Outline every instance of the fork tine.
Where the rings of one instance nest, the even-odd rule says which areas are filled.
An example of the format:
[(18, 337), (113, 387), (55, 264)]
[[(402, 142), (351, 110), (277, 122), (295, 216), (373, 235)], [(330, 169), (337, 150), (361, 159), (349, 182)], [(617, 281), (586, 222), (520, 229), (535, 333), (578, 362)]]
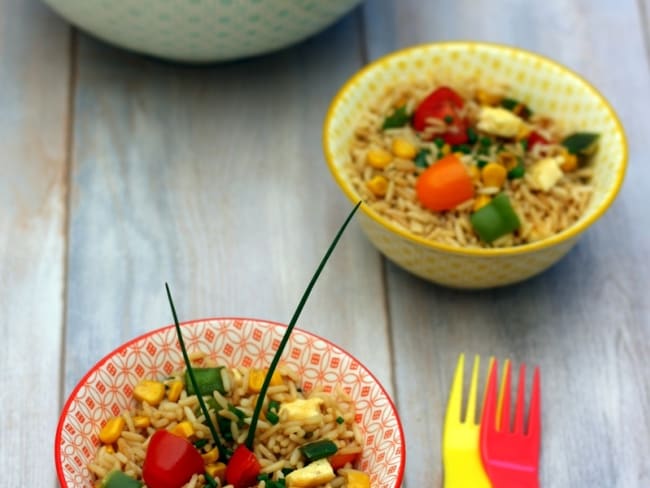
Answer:
[(491, 364), (483, 407), (482, 420), (482, 426), (486, 426), (486, 429), (481, 429), (482, 435), (482, 440), (486, 439), (485, 434), (496, 431), (496, 420), (497, 404), (498, 400), (497, 395), (497, 372), (498, 368), (497, 359), (492, 359)]
[(510, 360), (506, 360), (500, 389), (498, 407), (498, 413), (500, 410), (500, 415), (496, 415), (500, 420), (497, 425), (497, 430), (508, 432), (510, 429), (510, 412), (511, 396), (510, 392), (511, 388), (511, 364)]
[(524, 362), (520, 366), (517, 391), (517, 396), (515, 406), (515, 413), (514, 434), (523, 434), (523, 424), (525, 405), (524, 395), (525, 385), (525, 381), (526, 367)]
[(533, 438), (533, 442), (537, 444), (539, 443), (541, 432), (541, 384), (540, 371), (539, 367), (535, 367), (534, 373), (531, 397), (529, 419), (527, 431), (527, 435)]
[(472, 424), (476, 424), (476, 404), (477, 396), (478, 380), (478, 376), (480, 361), (480, 357), (477, 355), (475, 355), (474, 360), (467, 406), (467, 410), (465, 418), (465, 422), (468, 422)]
[(455, 371), (447, 407), (445, 423), (452, 421), (456, 423), (461, 421), (462, 398), (464, 363), (464, 354), (460, 354)]

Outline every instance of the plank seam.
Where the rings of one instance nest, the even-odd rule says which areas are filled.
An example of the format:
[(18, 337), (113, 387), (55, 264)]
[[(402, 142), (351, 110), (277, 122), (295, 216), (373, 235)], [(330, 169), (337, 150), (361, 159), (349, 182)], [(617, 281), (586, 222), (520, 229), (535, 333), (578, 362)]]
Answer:
[(59, 408), (62, 408), (65, 397), (65, 373), (67, 342), (68, 294), (69, 262), (69, 242), (71, 222), (72, 165), (73, 166), (75, 108), (77, 87), (78, 63), (78, 32), (75, 27), (71, 27), (69, 45), (68, 99), (65, 149), (65, 192), (64, 229), (65, 235), (64, 239), (65, 245), (64, 249), (63, 292), (62, 329), (60, 367), (61, 374), (59, 388)]
[(645, 53), (647, 62), (650, 64), (650, 35), (649, 28), (648, 24), (650, 23), (650, 13), (646, 4), (646, 0), (639, 0), (637, 1), (641, 22), (641, 28), (644, 46)]

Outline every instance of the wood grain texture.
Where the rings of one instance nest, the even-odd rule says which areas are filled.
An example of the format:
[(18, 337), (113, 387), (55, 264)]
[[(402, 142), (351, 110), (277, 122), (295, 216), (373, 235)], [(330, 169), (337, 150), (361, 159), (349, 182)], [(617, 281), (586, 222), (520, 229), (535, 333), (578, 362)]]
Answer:
[[(3, 377), (0, 400), (7, 410), (0, 420), (0, 465), (3, 486), (54, 486), (55, 478), (51, 446), (58, 417), (61, 350), (62, 343), (65, 253), (66, 139), (68, 101), (68, 29), (37, 2), (18, 0), (0, 0), (0, 138), (2, 145), (0, 157), (0, 301), (2, 346), (0, 352), (0, 368)], [(36, 448), (43, 455), (33, 456)]]
[[(486, 292), (472, 293), (443, 289), (417, 279), (390, 264), (387, 268), (389, 307), (395, 348), (397, 396), (405, 424), (409, 460), (405, 486), (442, 486), (441, 439), (444, 410), (458, 353), (463, 352), (537, 364), (542, 367), (544, 436), (541, 466), (542, 486), (644, 487), (650, 485), (650, 462), (647, 457), (650, 428), (650, 369), (646, 360), (650, 351), (650, 312), (647, 299), (650, 269), (646, 255), (650, 242), (643, 196), (650, 182), (646, 148), (650, 132), (643, 115), (650, 103), (650, 77), (636, 2), (587, 2), (551, 1), (532, 5), (521, 1), (439, 2), (435, 7), (409, 0), (401, 2), (384, 1), (366, 5), (365, 16), (370, 60), (389, 51), (414, 44), (451, 39), (473, 39), (517, 45), (549, 56), (587, 77), (612, 103), (625, 125), (630, 145), (629, 171), (622, 192), (611, 209), (583, 238), (573, 251), (551, 270), (523, 284)], [(412, 381), (414, 371), (431, 379), (425, 383)], [(388, 33), (384, 38), (374, 28), (378, 25)]]
[[(298, 47), (260, 58), (200, 68), (168, 64), (119, 51), (83, 36), (80, 41), (71, 216), (69, 288), (66, 370), (66, 392), (94, 362), (128, 338), (172, 321), (162, 284), (170, 282), (181, 320), (213, 316), (248, 316), (287, 322), (320, 259), (351, 206), (339, 193), (323, 161), (320, 136), (326, 106), (344, 80), (360, 66), (355, 15)], [(309, 300), (298, 326), (319, 334), (347, 349), (374, 371), (390, 390), (392, 380), (380, 258), (354, 224), (342, 239)]]

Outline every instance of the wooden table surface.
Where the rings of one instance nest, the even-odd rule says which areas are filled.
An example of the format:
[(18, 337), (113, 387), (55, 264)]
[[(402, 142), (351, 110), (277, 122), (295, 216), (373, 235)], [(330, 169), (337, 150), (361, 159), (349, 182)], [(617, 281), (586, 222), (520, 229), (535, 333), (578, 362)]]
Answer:
[(330, 100), (347, 78), (366, 63), (394, 49), (425, 42), (468, 38), (510, 44), (548, 55), (583, 75), (611, 101), (626, 128), (630, 150), (627, 178), (615, 204), (558, 265), (525, 283), (491, 291), (465, 292), (441, 288), (407, 274), (377, 254), (356, 224), (345, 234), (305, 309), (298, 325), (333, 340), (363, 361), (390, 390), (401, 413), (407, 444), (406, 487), (442, 486), (441, 439), (444, 410), (457, 356), (461, 351), (541, 365), (543, 378), (543, 440), (541, 478), (543, 487), (650, 487), (650, 258), (649, 204), (650, 6), (646, 0), (451, 1), (371, 0), (322, 33), (294, 47), (259, 58), (207, 67), (188, 67), (158, 61), (110, 47), (69, 26), (36, 0), (0, 0), (0, 303), (2, 333), (0, 402), (7, 408), (0, 421), (0, 486), (57, 486), (53, 455), (54, 430), (65, 398), (89, 366), (127, 339), (171, 322), (162, 283), (171, 282), (181, 319), (238, 315), (286, 322), (331, 237), (351, 206), (331, 179), (321, 151), (321, 125)]

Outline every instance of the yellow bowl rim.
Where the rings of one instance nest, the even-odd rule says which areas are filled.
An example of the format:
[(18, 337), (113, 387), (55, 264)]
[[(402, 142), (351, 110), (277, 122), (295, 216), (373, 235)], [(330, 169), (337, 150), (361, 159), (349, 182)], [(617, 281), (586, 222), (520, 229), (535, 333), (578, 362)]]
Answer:
[(386, 54), (367, 64), (353, 75), (339, 90), (333, 99), (325, 116), (322, 133), (322, 143), (326, 161), (331, 173), (339, 186), (350, 200), (355, 204), (360, 198), (351, 191), (334, 163), (334, 157), (328, 143), (329, 139), (328, 134), (335, 113), (347, 92), (359, 82), (366, 74), (393, 59), (407, 56), (413, 52), (435, 48), (447, 49), (452, 48), (488, 48), (531, 57), (555, 67), (564, 75), (572, 78), (585, 85), (609, 112), (621, 137), (622, 149), (620, 164), (613, 187), (598, 208), (587, 218), (561, 232), (542, 240), (517, 246), (498, 248), (463, 248), (433, 241), (417, 236), (388, 221), (365, 205), (360, 206), (364, 214), (383, 227), (405, 239), (437, 251), (481, 257), (510, 256), (538, 251), (577, 237), (602, 216), (615, 199), (622, 185), (628, 164), (628, 145), (623, 126), (614, 109), (604, 96), (589, 82), (573, 70), (546, 56), (520, 48), (504, 44), (478, 41), (446, 41), (418, 44)]

